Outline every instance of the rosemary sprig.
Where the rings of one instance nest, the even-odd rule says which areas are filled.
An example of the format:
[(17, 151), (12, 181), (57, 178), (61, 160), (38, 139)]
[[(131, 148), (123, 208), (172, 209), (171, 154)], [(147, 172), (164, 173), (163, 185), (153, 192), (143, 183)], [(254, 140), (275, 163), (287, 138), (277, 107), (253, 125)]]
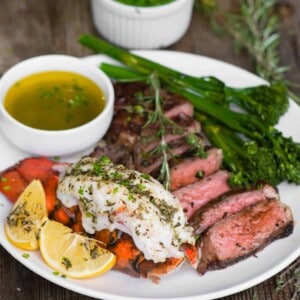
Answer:
[[(232, 36), (237, 47), (246, 49), (250, 56), (254, 61), (257, 74), (263, 78), (270, 82), (281, 82), (290, 88), (300, 86), (285, 79), (285, 72), (289, 70), (289, 66), (280, 66), (280, 59), (279, 47), (280, 37), (279, 33), (280, 25), (280, 21), (276, 13), (277, 0), (244, 0), (240, 1), (240, 5), (237, 13), (234, 13), (217, 9), (217, 4), (215, 0), (198, 0), (198, 7), (202, 4), (202, 10), (211, 15), (212, 27), (218, 31), (226, 32)], [(289, 89), (288, 94), (290, 98), (300, 105), (300, 98)], [(221, 20), (221, 26), (214, 20)]]
[(148, 119), (145, 125), (145, 127), (155, 124), (159, 126), (159, 128), (156, 133), (154, 137), (151, 138), (160, 140), (160, 145), (153, 150), (152, 150), (150, 154), (159, 153), (162, 155), (162, 162), (159, 176), (158, 180), (162, 181), (165, 188), (169, 191), (171, 181), (170, 172), (169, 162), (168, 162), (171, 152), (169, 147), (165, 140), (165, 135), (168, 129), (168, 127), (172, 126), (174, 130), (178, 131), (179, 129), (178, 125), (165, 116), (163, 108), (162, 101), (160, 95), (161, 86), (158, 78), (156, 72), (153, 72), (149, 77), (150, 85), (154, 92), (154, 110), (151, 112), (149, 112)]
[(292, 284), (294, 288), (293, 294), (291, 298), (289, 299), (293, 300), (297, 300), (300, 295), (300, 268), (299, 259), (293, 263), (285, 270), (279, 274), (276, 278), (276, 283), (277, 285), (276, 292), (283, 291), (286, 286), (290, 284)]

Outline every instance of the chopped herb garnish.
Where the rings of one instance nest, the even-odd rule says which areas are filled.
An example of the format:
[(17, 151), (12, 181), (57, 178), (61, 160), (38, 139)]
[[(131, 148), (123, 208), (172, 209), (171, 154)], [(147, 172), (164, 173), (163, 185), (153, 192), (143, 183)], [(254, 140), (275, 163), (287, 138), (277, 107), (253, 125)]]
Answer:
[(86, 217), (91, 218), (89, 217), (93, 217), (93, 214), (89, 212), (86, 212), (86, 215), (85, 213)]
[(4, 188), (2, 189), (6, 190), (10, 190), (11, 188), (11, 186), (4, 186)]
[(204, 175), (203, 171), (199, 170), (196, 174), (197, 179), (198, 178), (202, 178)]
[(27, 259), (31, 256), (27, 253), (25, 253), (21, 256)]
[(60, 275), (58, 274), (60, 273), (56, 271), (55, 270), (52, 274), (56, 276)]
[(195, 156), (202, 158), (206, 158), (207, 156), (207, 154), (204, 149), (203, 144), (203, 139), (202, 139), (194, 133), (192, 132), (186, 136), (186, 140), (189, 145), (190, 145)]
[(62, 261), (61, 264), (63, 264), (65, 266), (66, 270), (70, 269), (72, 267), (72, 263), (71, 262), (68, 258), (64, 257), (62, 257)]
[(95, 259), (100, 256), (99, 252), (99, 248), (95, 245), (91, 250), (90, 248), (90, 257), (93, 259)]
[(119, 190), (118, 186), (117, 188), (116, 186), (113, 190), (113, 194), (116, 194)]
[(5, 177), (1, 177), (1, 182), (7, 182), (7, 178)]
[(108, 158), (110, 157), (104, 156), (101, 157), (97, 160), (102, 164), (106, 165), (110, 163), (112, 161)]
[(140, 183), (141, 184), (137, 184), (139, 185), (137, 186), (139, 191), (142, 191), (146, 189), (145, 185), (144, 185)]

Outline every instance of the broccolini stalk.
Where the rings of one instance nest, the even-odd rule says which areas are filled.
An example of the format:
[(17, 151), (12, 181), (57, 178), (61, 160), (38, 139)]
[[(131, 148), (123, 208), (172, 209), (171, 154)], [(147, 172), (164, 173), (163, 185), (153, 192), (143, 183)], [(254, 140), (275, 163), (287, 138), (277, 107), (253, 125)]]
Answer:
[(201, 123), (204, 131), (211, 143), (223, 151), (223, 164), (231, 173), (229, 180), (230, 186), (245, 187), (250, 187), (258, 184), (261, 182), (268, 182), (269, 184), (276, 185), (280, 183), (282, 179), (279, 177), (276, 160), (272, 151), (268, 148), (263, 146), (259, 146), (255, 140), (247, 141), (243, 139), (236, 133), (210, 118), (197, 112), (196, 111), (195, 116)]
[(84, 35), (79, 38), (79, 42), (97, 52), (105, 54), (121, 62), (128, 67), (142, 74), (150, 75), (155, 69), (159, 78), (165, 82), (195, 93), (220, 104), (227, 105), (230, 103), (235, 103), (245, 110), (256, 115), (266, 123), (273, 125), (277, 123), (280, 116), (288, 109), (288, 101), (287, 92), (284, 86), (278, 83), (274, 83), (270, 85), (262, 85), (254, 87), (238, 89), (226, 86), (223, 82), (216, 78), (211, 76), (201, 77), (196, 77), (185, 74), (159, 64), (145, 58), (143, 58), (111, 44), (97, 37), (88, 35)]
[[(205, 132), (212, 143), (223, 150), (226, 165), (235, 173), (234, 179), (230, 179), (232, 184), (242, 186), (261, 181), (265, 181), (271, 184), (277, 184), (285, 180), (296, 184), (300, 184), (300, 144), (295, 142), (290, 138), (284, 137), (281, 132), (270, 126), (266, 126), (259, 120), (251, 115), (233, 112), (228, 109), (221, 106), (219, 108), (213, 103), (199, 98), (194, 94), (185, 91), (181, 92), (173, 88), (172, 90), (178, 92), (191, 102), (197, 111), (207, 114), (211, 118), (209, 122), (217, 121), (214, 126), (220, 122), (224, 129), (220, 126), (213, 128), (205, 128), (205, 119), (200, 119), (204, 128)], [(243, 144), (237, 141), (237, 136), (233, 137), (232, 133), (243, 133), (245, 141)], [(244, 152), (244, 159), (239, 160), (239, 155)], [(236, 155), (237, 159), (236, 164), (232, 159)], [(199, 117), (196, 111), (196, 117)], [(252, 171), (249, 171), (249, 166)]]

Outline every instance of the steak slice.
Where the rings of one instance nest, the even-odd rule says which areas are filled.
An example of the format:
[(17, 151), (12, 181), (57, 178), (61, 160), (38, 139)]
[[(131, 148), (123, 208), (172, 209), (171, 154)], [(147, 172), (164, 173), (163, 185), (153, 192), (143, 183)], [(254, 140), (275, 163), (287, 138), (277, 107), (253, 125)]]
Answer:
[(190, 184), (172, 192), (173, 195), (177, 197), (180, 201), (186, 215), (189, 219), (193, 214), (193, 213), (206, 204), (210, 201), (229, 191), (230, 187), (227, 182), (229, 177), (229, 172), (224, 170), (220, 170), (209, 176), (197, 181), (197, 182)]
[(128, 148), (122, 145), (116, 144), (110, 144), (103, 141), (100, 142), (89, 155), (91, 157), (98, 158), (104, 156), (106, 156), (110, 158), (112, 162), (116, 163), (117, 164), (122, 164), (128, 168), (130, 169), (134, 169), (133, 158)]
[(276, 239), (288, 236), (293, 230), (293, 217), (290, 208), (278, 200), (265, 200), (246, 208), (239, 212), (229, 216), (216, 223), (205, 232), (198, 241), (197, 245), (200, 251), (200, 259), (197, 269), (202, 275), (209, 270), (224, 268), (254, 254)]
[(214, 148), (212, 148), (207, 151), (207, 157), (205, 158), (193, 157), (185, 158), (179, 163), (174, 166), (170, 168), (171, 184), (170, 188), (172, 192), (172, 190), (176, 190), (182, 187), (190, 184), (195, 182), (199, 180), (198, 173), (199, 171), (202, 172), (203, 176), (208, 176), (214, 173), (220, 169), (223, 159), (222, 150)]
[(225, 217), (229, 215), (237, 212), (249, 206), (264, 200), (269, 199), (274, 199), (279, 200), (279, 195), (277, 190), (273, 187), (269, 185), (264, 185), (262, 188), (254, 190), (249, 191), (237, 192), (234, 193), (230, 192), (225, 195), (220, 197), (214, 201), (209, 203), (195, 212), (193, 216), (189, 219), (189, 223), (194, 229), (196, 234), (200, 234), (215, 223)]

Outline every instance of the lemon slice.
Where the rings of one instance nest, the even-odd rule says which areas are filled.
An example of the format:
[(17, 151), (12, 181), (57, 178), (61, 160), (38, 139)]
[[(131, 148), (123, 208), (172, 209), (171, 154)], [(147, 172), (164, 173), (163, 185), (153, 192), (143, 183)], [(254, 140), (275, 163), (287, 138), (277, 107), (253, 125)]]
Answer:
[(9, 241), (14, 245), (22, 249), (29, 250), (36, 250), (39, 246), (39, 232), (44, 218), (47, 217), (45, 194), (42, 184), (39, 180), (33, 180), (24, 190), (15, 203), (9, 215), (5, 224), (5, 234)]
[(94, 240), (71, 231), (71, 229), (56, 221), (48, 220), (42, 227), (40, 234), (40, 251), (43, 258), (50, 267), (64, 275), (73, 278), (91, 278), (105, 273), (113, 267), (116, 261), (116, 256), (107, 250), (100, 247), (98, 243)]

